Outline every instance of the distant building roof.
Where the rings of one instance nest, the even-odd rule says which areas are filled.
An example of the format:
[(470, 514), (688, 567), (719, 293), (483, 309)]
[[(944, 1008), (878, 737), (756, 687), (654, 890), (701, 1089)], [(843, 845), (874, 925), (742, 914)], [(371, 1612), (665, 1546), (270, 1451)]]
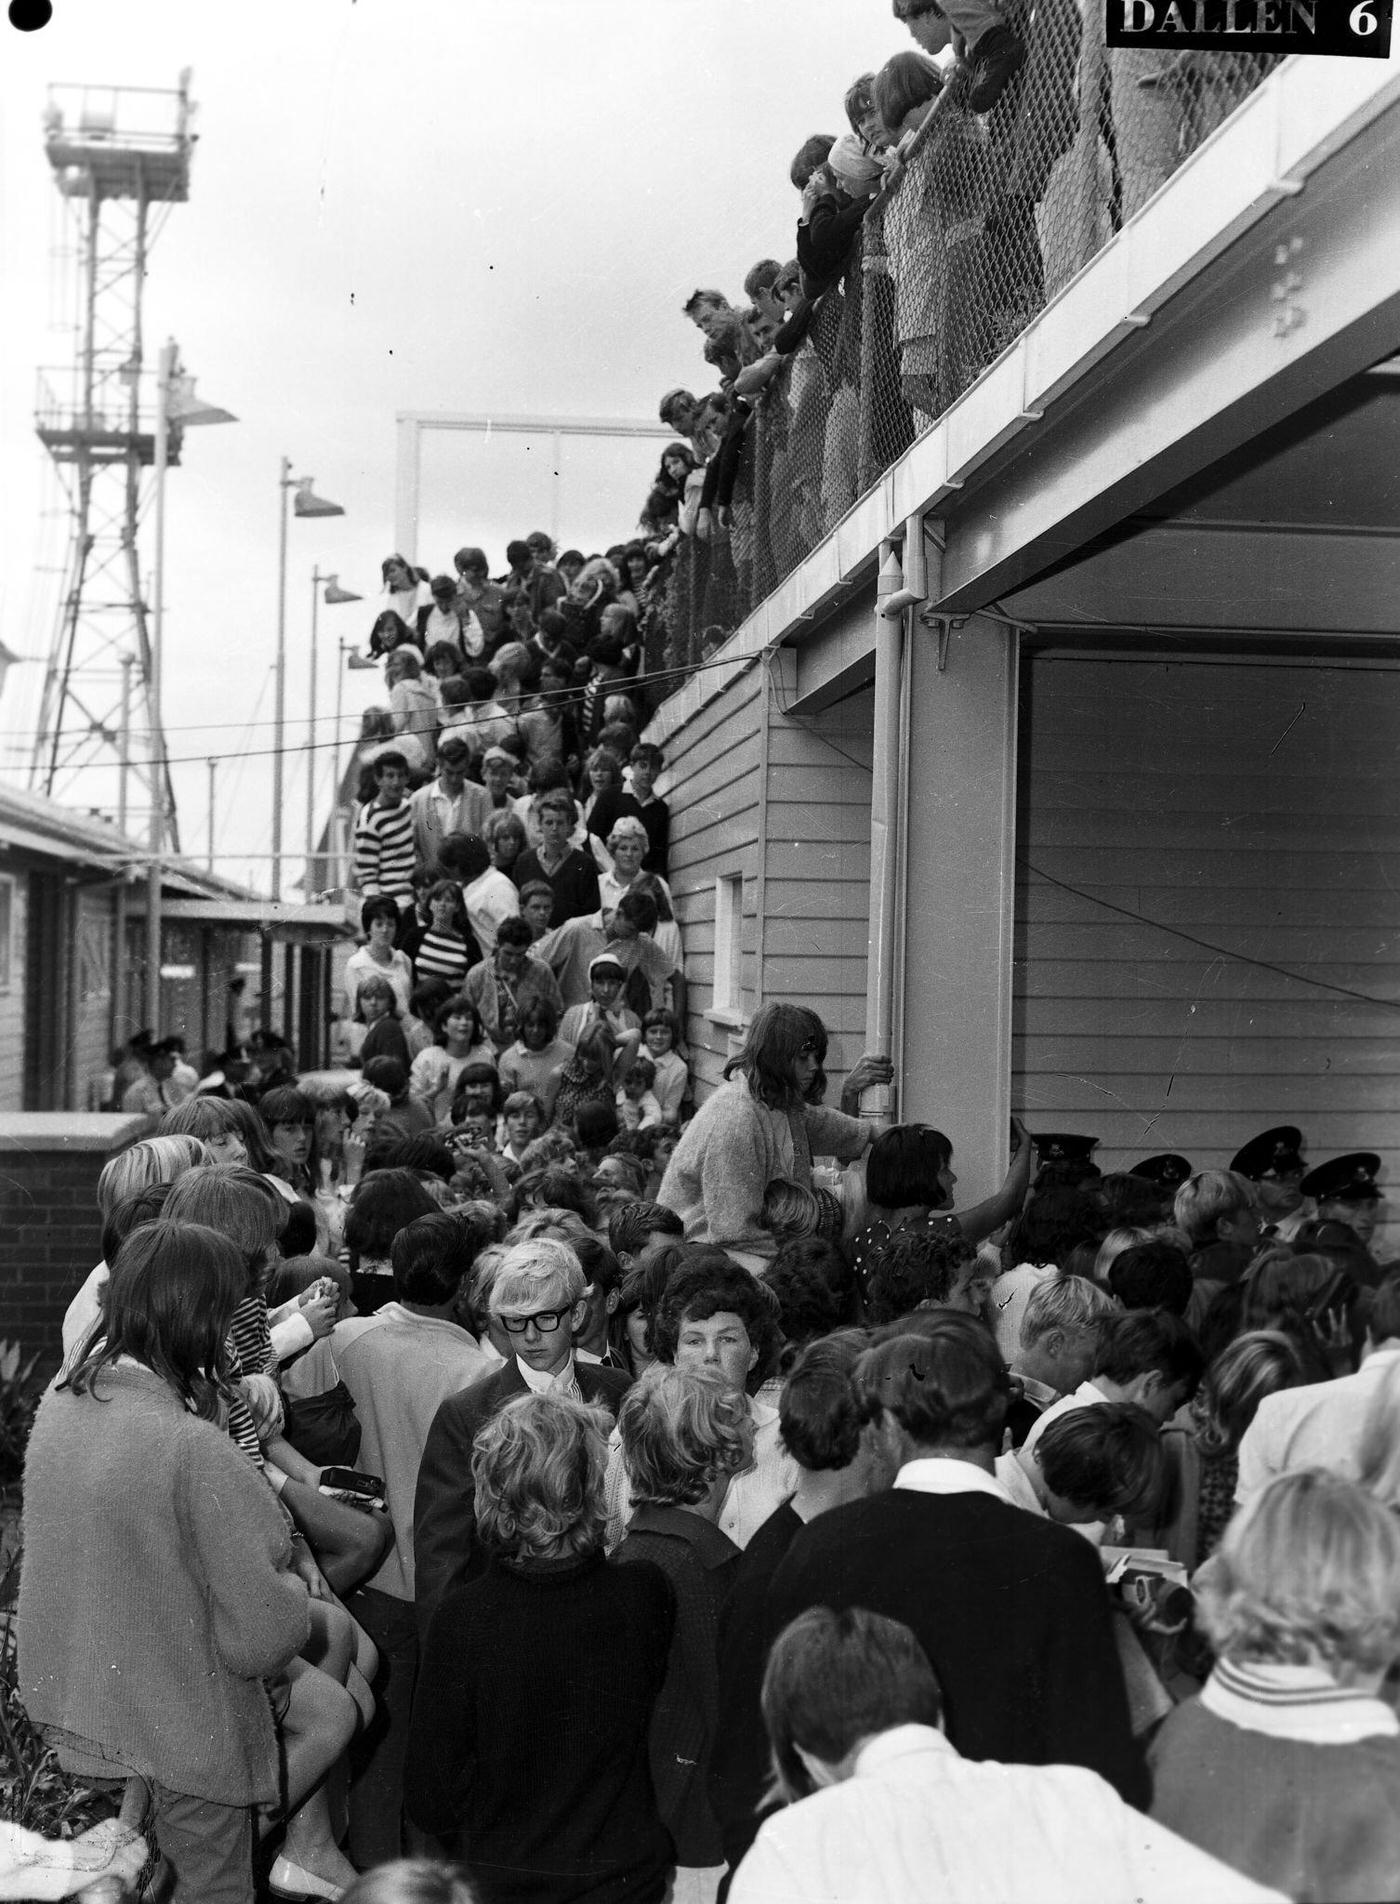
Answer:
[[(108, 871), (115, 878), (126, 872), (144, 871), (148, 853), (147, 845), (122, 833), (115, 825), (95, 814), (64, 806), (30, 790), (0, 785), (0, 857), (7, 848), (18, 848), (75, 864)], [(252, 901), (258, 898), (248, 888), (179, 861), (166, 866), (161, 889), (184, 897)]]

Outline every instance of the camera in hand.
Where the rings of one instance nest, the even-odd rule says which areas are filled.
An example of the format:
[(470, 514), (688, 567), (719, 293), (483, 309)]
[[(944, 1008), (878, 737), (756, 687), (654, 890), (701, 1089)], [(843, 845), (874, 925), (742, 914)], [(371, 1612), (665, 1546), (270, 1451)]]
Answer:
[(322, 1469), (319, 1489), (320, 1493), (366, 1512), (387, 1512), (384, 1482), (380, 1477), (342, 1466), (329, 1466)]

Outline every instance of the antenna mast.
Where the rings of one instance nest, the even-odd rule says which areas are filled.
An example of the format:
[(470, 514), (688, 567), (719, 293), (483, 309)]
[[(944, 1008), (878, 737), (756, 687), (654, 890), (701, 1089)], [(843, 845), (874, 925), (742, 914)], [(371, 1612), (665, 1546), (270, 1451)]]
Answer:
[[(63, 590), (50, 651), (29, 779), (31, 787), (71, 804), (125, 811), (132, 826), (157, 803), (164, 809), (164, 838), (179, 851), (174, 796), (168, 765), (157, 774), (150, 761), (166, 759), (162, 735), (131, 758), (122, 731), (151, 735), (155, 724), (148, 615), (139, 572), (138, 532), (145, 505), (143, 474), (155, 463), (154, 380), (143, 360), (142, 296), (150, 248), (169, 206), (187, 201), (194, 135), (187, 68), (175, 90), (58, 84), (50, 87), (44, 118), (45, 147), (57, 187), (78, 227), (82, 262), (74, 360), (67, 367), (39, 371), (35, 423), (69, 499), (70, 535)], [(167, 463), (179, 464), (182, 430), (171, 421)], [(128, 800), (126, 775), (134, 775), (140, 797)]]

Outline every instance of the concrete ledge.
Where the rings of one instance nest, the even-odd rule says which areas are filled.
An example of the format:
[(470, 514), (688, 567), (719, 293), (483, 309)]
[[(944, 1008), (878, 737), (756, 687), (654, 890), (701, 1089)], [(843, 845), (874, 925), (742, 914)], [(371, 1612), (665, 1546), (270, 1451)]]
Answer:
[(128, 1113), (80, 1113), (64, 1112), (0, 1113), (0, 1153), (33, 1152), (45, 1151), (67, 1153), (91, 1152), (109, 1155), (143, 1135), (149, 1126), (145, 1115)]

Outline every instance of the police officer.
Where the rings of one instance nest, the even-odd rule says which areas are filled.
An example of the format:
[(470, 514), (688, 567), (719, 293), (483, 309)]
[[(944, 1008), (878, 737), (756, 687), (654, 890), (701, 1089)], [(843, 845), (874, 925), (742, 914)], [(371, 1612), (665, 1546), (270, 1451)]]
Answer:
[(1299, 1127), (1279, 1126), (1260, 1132), (1238, 1151), (1229, 1166), (1232, 1172), (1243, 1176), (1256, 1186), (1266, 1235), (1281, 1242), (1291, 1241), (1300, 1227), (1316, 1213), (1313, 1204), (1306, 1198), (1302, 1182), (1306, 1166), (1301, 1153), (1303, 1140)]
[(1369, 1246), (1376, 1229), (1381, 1192), (1376, 1180), (1381, 1160), (1376, 1153), (1356, 1152), (1338, 1156), (1319, 1166), (1302, 1179), (1300, 1188), (1304, 1195), (1315, 1200), (1318, 1219), (1340, 1221), (1354, 1231), (1362, 1243)]

